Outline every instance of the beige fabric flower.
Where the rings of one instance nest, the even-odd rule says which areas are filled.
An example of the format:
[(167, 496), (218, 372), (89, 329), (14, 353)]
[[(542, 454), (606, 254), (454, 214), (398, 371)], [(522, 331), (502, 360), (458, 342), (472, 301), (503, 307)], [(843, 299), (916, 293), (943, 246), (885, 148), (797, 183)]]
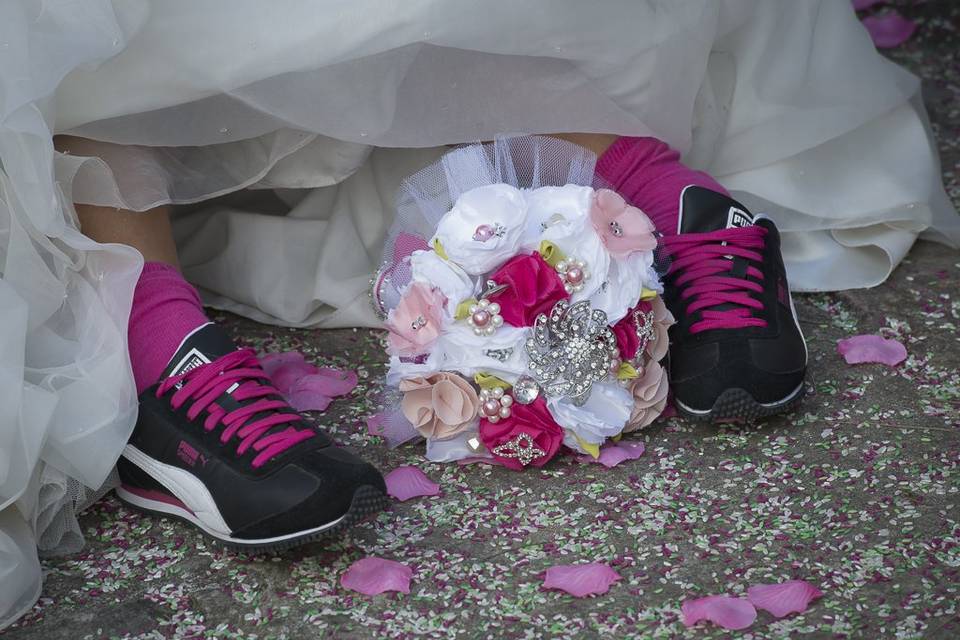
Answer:
[(401, 402), (401, 409), (404, 415), (424, 437), (443, 439), (453, 437), (470, 426), (477, 415), (480, 402), (476, 392), (469, 382), (456, 374), (441, 372), (425, 377), (417, 377), (400, 381), (399, 390), (405, 394)]
[(668, 329), (675, 323), (675, 319), (667, 308), (661, 296), (657, 296), (650, 301), (651, 309), (654, 315), (654, 339), (649, 341), (645, 350), (653, 362), (658, 362), (663, 359), (667, 352), (669, 344)]
[(668, 392), (668, 378), (665, 370), (657, 361), (652, 361), (646, 367), (642, 376), (633, 380), (629, 387), (634, 399), (634, 404), (630, 418), (623, 432), (629, 432), (646, 427), (654, 421), (663, 411), (666, 405)]

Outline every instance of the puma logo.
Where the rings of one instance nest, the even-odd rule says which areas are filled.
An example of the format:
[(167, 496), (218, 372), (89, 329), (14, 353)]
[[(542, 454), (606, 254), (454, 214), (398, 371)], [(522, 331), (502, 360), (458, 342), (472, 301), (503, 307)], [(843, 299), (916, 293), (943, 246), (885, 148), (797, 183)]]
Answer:
[(193, 467), (200, 463), (201, 466), (205, 466), (207, 462), (206, 457), (185, 441), (181, 441), (178, 446), (177, 452), (177, 456), (180, 460)]

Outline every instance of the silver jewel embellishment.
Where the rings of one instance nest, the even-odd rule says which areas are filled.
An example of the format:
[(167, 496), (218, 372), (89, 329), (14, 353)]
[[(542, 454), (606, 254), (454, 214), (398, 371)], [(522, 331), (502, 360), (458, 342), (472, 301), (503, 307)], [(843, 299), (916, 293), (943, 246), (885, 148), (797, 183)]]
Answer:
[(390, 280), (389, 272), (387, 263), (383, 263), (381, 267), (369, 281), (370, 287), (368, 294), (374, 313), (379, 320), (384, 321), (389, 317), (383, 297), (386, 292), (386, 287)]
[(512, 439), (502, 443), (491, 450), (493, 454), (503, 458), (516, 458), (522, 466), (527, 466), (533, 461), (541, 457), (546, 455), (546, 452), (539, 448), (531, 436), (525, 432), (521, 432)]
[(610, 221), (609, 226), (613, 235), (617, 237), (622, 237), (623, 233), (623, 229), (619, 222), (615, 221)]
[(416, 331), (421, 329), (427, 325), (427, 320), (422, 315), (418, 315), (411, 323), (412, 329)]
[(524, 406), (532, 403), (539, 397), (540, 391), (539, 386), (535, 380), (529, 376), (523, 375), (514, 383), (513, 390), (513, 395), (516, 401)]
[(642, 363), (644, 353), (649, 343), (655, 340), (654, 321), (654, 314), (653, 310), (646, 312), (637, 309), (633, 311), (633, 318), (636, 332), (639, 342), (635, 358), (635, 362)]
[(548, 228), (556, 224), (561, 223), (566, 221), (566, 217), (559, 213), (554, 213), (549, 219), (545, 221), (540, 224), (541, 232), (545, 232)]
[(590, 273), (584, 261), (571, 258), (557, 263), (556, 270), (563, 280), (565, 291), (569, 294), (576, 293), (584, 289), (585, 283), (590, 277)]
[(512, 355), (515, 349), (507, 347), (509, 348), (495, 349), (488, 349), (483, 352), (486, 356), (501, 362), (506, 362)]
[(484, 290), (480, 297), (481, 300), (489, 298), (509, 288), (509, 285), (505, 284), (499, 284), (491, 279), (486, 281)]
[(477, 227), (472, 237), (473, 240), (479, 242), (486, 242), (495, 237), (500, 238), (506, 234), (506, 227), (499, 223), (495, 223), (492, 225), (486, 224), (482, 224)]
[(500, 305), (484, 298), (469, 307), (467, 321), (472, 328), (475, 335), (480, 336), (491, 336), (502, 326), (504, 321), (500, 313)]
[(482, 389), (479, 395), (480, 403), (480, 416), (491, 423), (496, 423), (503, 419), (509, 418), (512, 414), (513, 397), (506, 393), (502, 387), (492, 387), (494, 388)]
[(616, 339), (608, 324), (606, 313), (598, 309), (593, 309), (587, 300), (572, 305), (564, 299), (555, 304), (549, 316), (541, 313), (535, 321), (533, 337), (526, 342), (526, 350), (530, 360), (530, 369), (532, 376), (546, 395), (557, 397), (569, 397), (578, 406), (583, 405), (589, 397), (593, 383), (603, 379), (611, 372), (614, 364), (619, 365), (619, 350)]

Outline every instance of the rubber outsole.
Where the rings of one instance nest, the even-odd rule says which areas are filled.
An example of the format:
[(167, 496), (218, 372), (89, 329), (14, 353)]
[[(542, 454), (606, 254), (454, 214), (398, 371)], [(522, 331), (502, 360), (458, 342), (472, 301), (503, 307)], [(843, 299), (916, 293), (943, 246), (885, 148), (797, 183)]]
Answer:
[(695, 412), (685, 407), (679, 400), (675, 401), (678, 412), (687, 419), (703, 422), (719, 423), (732, 422), (750, 422), (791, 411), (799, 405), (805, 394), (805, 384), (801, 384), (792, 394), (783, 400), (775, 403), (761, 403), (755, 400), (749, 392), (740, 388), (731, 388), (724, 391), (717, 399), (709, 412)]
[(227, 539), (214, 535), (186, 517), (179, 515), (176, 511), (165, 508), (152, 509), (144, 505), (142, 500), (137, 500), (135, 496), (119, 489), (115, 492), (121, 501), (135, 510), (148, 515), (172, 518), (193, 526), (208, 539), (219, 545), (233, 550), (251, 553), (266, 553), (282, 551), (320, 540), (336, 537), (366, 518), (385, 509), (390, 502), (387, 496), (374, 487), (365, 484), (355, 491), (348, 511), (330, 526), (318, 531), (311, 530), (301, 535), (288, 536), (278, 541), (266, 543), (255, 541), (247, 543), (235, 538)]

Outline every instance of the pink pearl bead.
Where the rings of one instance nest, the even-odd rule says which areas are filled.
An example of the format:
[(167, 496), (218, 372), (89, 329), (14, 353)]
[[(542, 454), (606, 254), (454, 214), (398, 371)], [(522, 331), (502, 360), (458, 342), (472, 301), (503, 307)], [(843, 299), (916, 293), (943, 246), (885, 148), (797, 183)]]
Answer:
[(575, 285), (580, 284), (583, 280), (583, 273), (581, 269), (576, 267), (569, 269), (566, 273), (566, 278), (569, 283)]
[(491, 318), (490, 313), (484, 310), (479, 310), (472, 315), (472, 319), (475, 326), (480, 327), (484, 327), (490, 322)]
[(482, 224), (477, 227), (473, 236), (473, 240), (481, 242), (485, 242), (491, 239), (494, 235), (494, 229), (490, 225)]
[(495, 400), (488, 400), (483, 403), (482, 410), (485, 415), (490, 416), (498, 415), (500, 410), (500, 403)]

